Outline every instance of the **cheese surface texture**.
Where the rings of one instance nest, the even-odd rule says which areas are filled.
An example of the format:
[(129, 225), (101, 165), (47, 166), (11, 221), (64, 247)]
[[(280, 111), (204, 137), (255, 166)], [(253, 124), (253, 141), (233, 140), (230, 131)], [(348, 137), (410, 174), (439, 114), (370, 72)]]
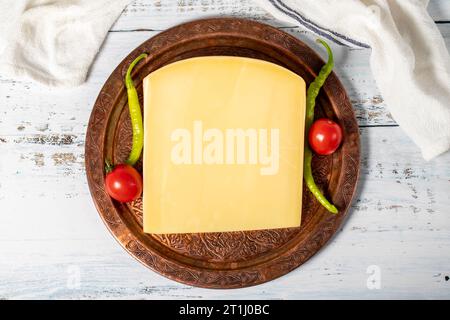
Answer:
[(210, 56), (182, 60), (163, 67), (148, 75), (143, 82), (144, 98), (143, 216), (145, 232), (158, 234), (238, 231), (293, 227), (299, 226), (301, 221), (305, 108), (306, 85), (301, 77), (280, 66), (260, 60), (240, 57)]

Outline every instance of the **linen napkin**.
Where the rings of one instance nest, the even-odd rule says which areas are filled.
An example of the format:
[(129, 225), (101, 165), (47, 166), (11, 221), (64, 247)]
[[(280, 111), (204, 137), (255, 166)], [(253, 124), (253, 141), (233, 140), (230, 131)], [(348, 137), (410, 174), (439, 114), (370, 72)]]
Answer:
[(429, 1), (424, 0), (276, 0), (254, 0), (277, 19), (301, 26), (337, 43), (353, 47), (370, 47), (372, 51), (370, 61), (371, 68), (378, 87), (394, 119), (407, 134), (420, 148), (425, 159), (429, 160), (450, 149), (450, 58), (442, 36), (426, 9)]
[(13, 78), (30, 77), (47, 85), (56, 86), (74, 86), (79, 85), (85, 81), (90, 66), (102, 43), (109, 29), (130, 0), (18, 0), (12, 1), (0, 0), (0, 75)]

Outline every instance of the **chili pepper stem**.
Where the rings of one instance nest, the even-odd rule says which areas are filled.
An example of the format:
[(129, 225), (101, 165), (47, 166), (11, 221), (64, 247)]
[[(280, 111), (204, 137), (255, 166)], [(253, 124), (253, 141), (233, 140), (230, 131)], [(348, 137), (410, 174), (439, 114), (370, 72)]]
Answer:
[(107, 174), (111, 172), (114, 168), (114, 165), (107, 159), (105, 159), (105, 173)]
[(136, 59), (131, 62), (127, 70), (125, 77), (125, 84), (127, 89), (134, 87), (134, 84), (131, 75), (131, 73), (136, 64), (141, 60), (149, 56), (148, 55), (147, 53), (141, 53)]

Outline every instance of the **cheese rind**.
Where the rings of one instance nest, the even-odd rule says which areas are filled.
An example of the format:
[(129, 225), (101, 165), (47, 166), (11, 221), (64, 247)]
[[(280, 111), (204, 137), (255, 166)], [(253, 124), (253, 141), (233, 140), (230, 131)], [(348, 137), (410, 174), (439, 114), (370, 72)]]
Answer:
[(302, 201), (303, 150), (306, 88), (303, 79), (287, 69), (265, 61), (247, 58), (214, 56), (187, 59), (170, 64), (149, 74), (144, 80), (144, 156), (143, 170), (144, 188), (143, 199), (144, 231), (148, 233), (184, 233), (237, 231), (292, 227), (300, 226)]

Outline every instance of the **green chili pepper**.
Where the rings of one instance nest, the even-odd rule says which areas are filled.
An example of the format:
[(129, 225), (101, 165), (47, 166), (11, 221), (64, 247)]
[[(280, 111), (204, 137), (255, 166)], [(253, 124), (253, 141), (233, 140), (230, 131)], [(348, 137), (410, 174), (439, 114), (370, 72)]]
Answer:
[(130, 65), (126, 73), (125, 80), (125, 84), (127, 89), (128, 103), (133, 135), (132, 142), (132, 148), (126, 163), (132, 166), (139, 160), (142, 151), (143, 145), (143, 124), (141, 110), (138, 95), (131, 76), (131, 72), (135, 65), (141, 60), (147, 57), (147, 54), (143, 53), (136, 58)]
[(326, 64), (322, 67), (318, 75), (310, 85), (307, 90), (306, 105), (306, 128), (308, 132), (311, 125), (314, 119), (315, 100), (321, 88), (325, 82), (327, 78), (332, 71), (334, 64), (333, 54), (328, 44), (324, 41), (320, 39), (315, 40), (326, 48), (328, 55), (328, 60)]
[[(321, 44), (326, 48), (328, 55), (328, 61), (321, 69), (318, 75), (310, 85), (307, 91), (306, 104), (305, 137), (308, 137), (308, 133), (314, 119), (314, 114), (315, 102), (321, 87), (322, 87), (333, 68), (334, 62), (332, 51), (326, 42), (317, 38), (317, 42)], [(327, 200), (325, 196), (321, 192), (314, 180), (312, 173), (311, 160), (312, 162), (312, 152), (309, 146), (308, 139), (305, 138), (304, 163), (304, 179), (308, 188), (319, 202), (329, 211), (334, 214), (338, 213), (337, 208)]]

